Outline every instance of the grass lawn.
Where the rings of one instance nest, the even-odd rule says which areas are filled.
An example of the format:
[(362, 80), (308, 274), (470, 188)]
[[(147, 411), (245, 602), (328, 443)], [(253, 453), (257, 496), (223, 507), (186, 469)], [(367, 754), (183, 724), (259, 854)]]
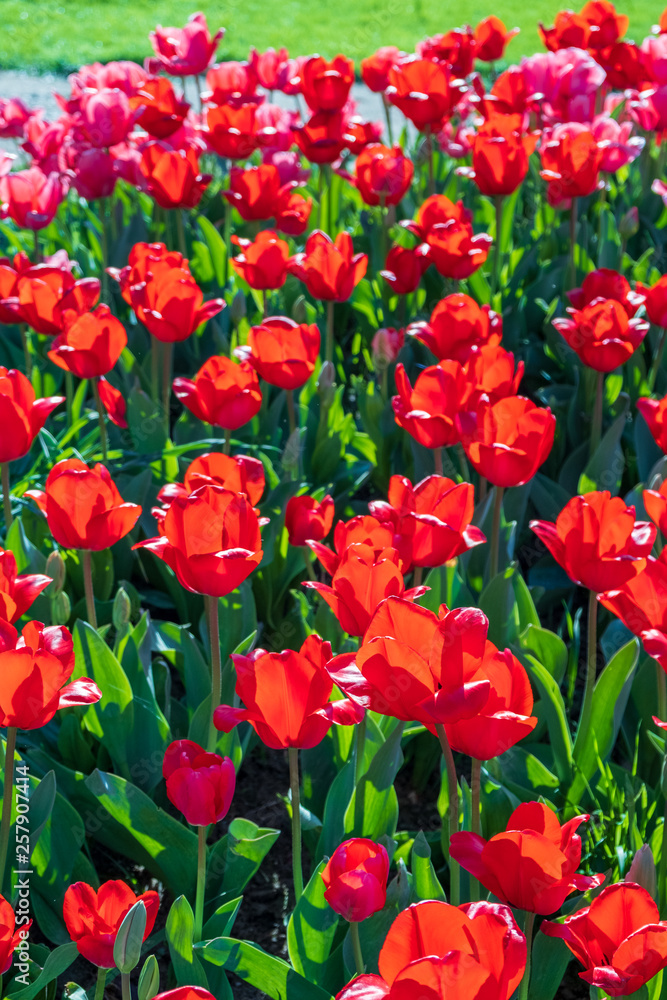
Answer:
[[(292, 55), (318, 52), (330, 56), (340, 51), (358, 60), (383, 44), (395, 44), (409, 51), (420, 38), (469, 22), (473, 25), (484, 16), (494, 12), (503, 18), (508, 27), (520, 26), (522, 33), (511, 42), (507, 53), (511, 62), (541, 49), (535, 26), (539, 19), (550, 24), (559, 6), (581, 6), (576, 2), (558, 4), (552, 0), (538, 0), (533, 4), (507, 0), (497, 3), (481, 0), (462, 5), (440, 0), (342, 0), (326, 3), (321, 0), (228, 0), (224, 4), (203, 0), (0, 0), (0, 68), (46, 71), (69, 71), (87, 62), (126, 58), (140, 61), (152, 51), (146, 34), (158, 21), (165, 25), (182, 25), (196, 8), (204, 11), (213, 30), (224, 24), (228, 32), (218, 50), (220, 58), (245, 58), (250, 47), (287, 46)], [(660, 16), (662, 4), (650, 4), (643, 0), (619, 0), (618, 8), (630, 16), (630, 36), (640, 42)]]

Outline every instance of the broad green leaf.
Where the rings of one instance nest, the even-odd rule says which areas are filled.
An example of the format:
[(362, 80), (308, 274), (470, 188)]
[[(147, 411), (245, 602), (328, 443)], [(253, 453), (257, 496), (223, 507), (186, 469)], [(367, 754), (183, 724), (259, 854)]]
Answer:
[(532, 951), (532, 965), (529, 992), (530, 1000), (553, 1000), (556, 993), (561, 983), (567, 967), (572, 957), (570, 951), (561, 939), (549, 937), (539, 932), (535, 935)]
[(289, 956), (294, 968), (312, 982), (318, 985), (324, 985), (323, 976), (326, 962), (329, 957), (339, 920), (338, 916), (324, 898), (325, 887), (322, 877), (326, 862), (321, 862), (316, 868), (292, 914), (288, 925), (287, 938)]
[(558, 685), (547, 669), (530, 654), (524, 654), (522, 658), (531, 679), (538, 689), (541, 699), (535, 711), (544, 713), (549, 731), (551, 745), (553, 750), (555, 770), (562, 783), (569, 784), (572, 779), (572, 744), (564, 702)]
[(376, 754), (366, 772), (355, 789), (345, 813), (345, 832), (348, 837), (357, 836), (377, 840), (384, 835), (391, 836), (395, 833), (398, 819), (398, 801), (393, 782), (403, 762), (401, 746), (403, 725), (399, 723)]
[(554, 633), (537, 625), (529, 624), (520, 635), (520, 644), (523, 651), (533, 656), (536, 661), (546, 668), (558, 685), (562, 683), (567, 666), (568, 655), (566, 646), (562, 639)]
[(55, 980), (60, 976), (71, 966), (78, 956), (77, 945), (73, 942), (59, 946), (50, 953), (38, 977), (26, 988), (15, 991), (8, 995), (7, 1000), (33, 1000), (47, 985)]
[(178, 986), (189, 985), (207, 987), (207, 981), (205, 973), (199, 960), (195, 955), (193, 950), (194, 940), (194, 916), (190, 903), (182, 894), (174, 902), (170, 908), (166, 924), (166, 937), (172, 964)]
[(413, 883), (413, 892), (416, 900), (446, 900), (446, 895), (436, 875), (431, 858), (431, 850), (424, 834), (421, 830), (414, 840), (411, 857), (411, 868)]
[(623, 453), (619, 443), (626, 425), (626, 417), (629, 401), (628, 399), (621, 411), (603, 437), (580, 477), (578, 487), (579, 494), (597, 490), (609, 490), (612, 495), (616, 495), (620, 486), (624, 463)]
[(274, 1000), (330, 1000), (331, 994), (310, 982), (284, 961), (269, 954), (249, 942), (241, 941), (226, 937), (220, 937), (196, 946), (196, 952), (200, 949), (206, 960), (233, 972), (241, 979), (265, 993)]

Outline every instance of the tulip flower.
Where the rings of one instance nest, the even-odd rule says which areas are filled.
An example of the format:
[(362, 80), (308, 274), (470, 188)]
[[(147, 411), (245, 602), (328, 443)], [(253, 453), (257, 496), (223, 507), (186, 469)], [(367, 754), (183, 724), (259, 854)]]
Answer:
[(157, 891), (149, 890), (137, 896), (127, 884), (119, 880), (111, 880), (102, 884), (98, 890), (83, 882), (77, 882), (67, 888), (64, 899), (63, 916), (70, 937), (76, 944), (79, 954), (103, 970), (115, 967), (113, 952), (116, 936), (124, 918), (131, 908), (140, 900), (146, 908), (146, 925), (143, 937), (144, 942), (153, 930), (159, 906), (159, 897)]
[(667, 537), (667, 479), (656, 488), (644, 490), (642, 496), (644, 507), (651, 520), (658, 528), (663, 536)]
[(247, 160), (259, 146), (261, 137), (256, 115), (258, 105), (254, 103), (246, 103), (238, 106), (232, 105), (217, 106), (209, 108), (206, 114), (206, 137), (209, 147), (220, 156), (234, 160)]
[(479, 128), (472, 142), (472, 169), (462, 168), (466, 175), (474, 180), (479, 190), (483, 194), (497, 198), (512, 194), (523, 182), (528, 172), (530, 156), (536, 148), (539, 134), (523, 134), (519, 117), (494, 115)]
[(7, 174), (0, 178), (0, 217), (12, 219), (18, 227), (35, 231), (45, 228), (54, 218), (60, 204), (65, 196), (67, 189), (59, 174), (54, 172), (47, 175), (37, 165), (24, 170)]
[(534, 476), (540, 465), (546, 460), (552, 447), (556, 420), (549, 407), (540, 408), (524, 397), (514, 396), (491, 403), (481, 401), (475, 414), (463, 414), (459, 420), (463, 445), (467, 456), (475, 469), (492, 483), (501, 488), (522, 485)]
[(18, 98), (0, 98), (0, 136), (7, 139), (12, 138), (24, 138), (26, 124), (35, 115), (34, 111), (26, 106), (23, 101)]
[(278, 316), (265, 319), (260, 325), (251, 327), (248, 336), (247, 346), (236, 349), (237, 355), (249, 363), (259, 376), (269, 383), (291, 392), (304, 385), (313, 373), (320, 348), (320, 333), (316, 324), (298, 324), (287, 317)]
[[(187, 496), (200, 487), (206, 485), (218, 485), (232, 492), (245, 494), (252, 505), (259, 503), (265, 488), (265, 474), (262, 462), (255, 458), (243, 455), (233, 456), (217, 452), (211, 452), (199, 456), (191, 462), (185, 473), (183, 484), (170, 484), (161, 488), (158, 494), (158, 499), (166, 508), (175, 496)], [(154, 508), (154, 516), (160, 517)]]
[(404, 55), (396, 46), (382, 46), (371, 56), (361, 60), (361, 74), (363, 82), (372, 92), (379, 93), (385, 91), (389, 84), (389, 71), (394, 64), (400, 61)]
[(196, 76), (204, 73), (214, 59), (217, 45), (224, 35), (224, 29), (219, 30), (214, 36), (210, 35), (204, 14), (196, 13), (191, 16), (183, 29), (159, 26), (148, 35), (156, 56), (155, 62), (170, 75), (181, 76)]
[(456, 29), (427, 38), (417, 43), (416, 52), (422, 58), (432, 60), (437, 63), (446, 65), (456, 77), (461, 78), (465, 77), (472, 73), (476, 46), (473, 32), (469, 24), (462, 28)]
[(558, 317), (552, 321), (553, 325), (577, 354), (581, 361), (598, 372), (610, 372), (626, 362), (642, 342), (650, 326), (644, 319), (634, 316), (630, 319), (624, 306), (615, 299), (598, 299), (580, 310), (568, 307), (570, 318)]
[(379, 272), (389, 285), (393, 293), (400, 295), (404, 295), (414, 292), (419, 285), (422, 277), (430, 264), (428, 244), (422, 243), (413, 249), (405, 248), (399, 245), (392, 246), (387, 255), (384, 269)]
[(398, 394), (391, 399), (396, 423), (405, 430), (422, 446), (436, 449), (456, 443), (460, 438), (456, 420), (466, 388), (464, 370), (457, 361), (447, 360), (421, 370), (413, 388), (402, 364), (396, 365), (395, 380)]
[(487, 345), (472, 353), (469, 359), (464, 365), (464, 370), (468, 383), (468, 391), (466, 399), (466, 409), (475, 410), (484, 396), (492, 403), (503, 398), (514, 397), (518, 391), (524, 371), (524, 362), (520, 361), (515, 367), (514, 355), (501, 347)]
[(97, 381), (97, 389), (100, 403), (104, 409), (112, 423), (121, 428), (127, 428), (128, 424), (126, 414), (126, 402), (124, 397), (121, 392), (107, 381), (104, 377), (100, 377)]
[[(128, 257), (128, 264), (121, 269), (109, 268), (107, 273), (119, 283), (122, 298), (128, 305), (132, 305), (132, 287), (153, 278), (164, 280), (172, 271), (181, 270), (185, 274), (179, 274), (178, 278), (183, 278), (190, 274), (188, 261), (178, 252), (168, 250), (165, 244), (157, 243), (150, 244), (140, 242), (133, 245)], [(143, 322), (142, 314), (139, 309), (138, 318)]]
[(636, 290), (637, 294), (644, 297), (647, 315), (651, 323), (661, 328), (667, 328), (667, 276), (663, 276), (656, 281), (651, 287), (637, 281)]
[(172, 268), (148, 273), (145, 281), (131, 286), (130, 293), (132, 307), (152, 335), (161, 342), (169, 344), (187, 339), (198, 327), (218, 314), (225, 306), (224, 299), (214, 299), (204, 302), (202, 291), (190, 274), (182, 269)]
[(22, 457), (28, 453), (36, 436), (43, 426), (50, 412), (64, 401), (64, 397), (58, 396), (36, 399), (34, 390), (28, 379), (20, 371), (0, 366), (0, 425), (3, 429), (0, 444), (0, 463), (4, 464)]
[(410, 159), (406, 157), (399, 146), (390, 148), (379, 143), (370, 143), (357, 157), (355, 168), (355, 182), (365, 204), (373, 206), (380, 205), (397, 205), (405, 195), (410, 186), (415, 169)]
[(644, 569), (617, 589), (611, 589), (599, 595), (599, 603), (619, 618), (633, 634), (639, 637), (647, 654), (655, 659), (661, 668), (667, 672), (667, 603), (665, 596), (667, 589), (667, 565), (666, 558), (662, 554), (658, 559), (648, 558)]
[(263, 163), (256, 167), (250, 167), (244, 170), (233, 166), (230, 172), (230, 188), (222, 192), (223, 197), (236, 209), (245, 221), (263, 221), (275, 218), (277, 229), (290, 235), (301, 235), (307, 226), (313, 199), (307, 199), (293, 190), (298, 182), (283, 183), (278, 167), (271, 163)]
[(239, 364), (224, 356), (212, 356), (199, 370), (193, 380), (179, 377), (173, 381), (174, 394), (197, 418), (212, 425), (221, 427), (228, 431), (235, 430), (247, 423), (257, 414), (261, 406), (262, 396), (257, 376), (251, 366), (245, 361)]
[(475, 45), (475, 58), (484, 62), (494, 62), (503, 57), (507, 45), (515, 35), (519, 34), (519, 29), (515, 28), (508, 31), (502, 21), (498, 17), (491, 15), (479, 22), (474, 31)]
[(637, 400), (637, 408), (646, 422), (653, 437), (656, 443), (661, 450), (667, 454), (667, 396), (659, 400), (643, 397)]
[(86, 138), (93, 147), (107, 149), (125, 141), (137, 115), (132, 110), (128, 96), (118, 88), (103, 87), (97, 90), (83, 93), (79, 103), (82, 129)]
[(342, 112), (316, 112), (303, 124), (293, 129), (294, 140), (298, 148), (310, 163), (329, 164), (338, 159), (351, 138), (348, 134), (347, 122)]
[(375, 369), (382, 374), (383, 384), (383, 395), (387, 392), (384, 383), (386, 379), (386, 370), (397, 358), (403, 346), (405, 338), (405, 330), (391, 327), (379, 329), (374, 335), (371, 344), (371, 352)]
[(470, 296), (460, 293), (456, 293), (447, 296), (437, 303), (428, 322), (411, 323), (407, 330), (408, 335), (414, 336), (428, 347), (438, 360), (452, 359), (464, 364), (476, 350), (486, 345), (496, 346), (500, 344), (502, 333), (502, 317), (487, 305), (480, 307)]
[(545, 28), (541, 21), (538, 25), (538, 31), (546, 48), (550, 51), (554, 52), (561, 49), (572, 48), (584, 49), (588, 48), (591, 31), (589, 22), (581, 14), (577, 14), (571, 10), (562, 10), (555, 15), (553, 27)]
[(285, 511), (285, 526), (288, 532), (289, 544), (295, 546), (305, 546), (307, 542), (312, 541), (319, 542), (327, 536), (332, 527), (335, 510), (335, 505), (331, 495), (326, 495), (320, 502), (307, 495), (302, 495), (289, 498)]
[(52, 581), (49, 576), (42, 574), (17, 574), (17, 569), (15, 557), (12, 551), (0, 549), (0, 619), (13, 624), (27, 612), (37, 597)]
[(581, 11), (581, 15), (589, 24), (591, 31), (588, 43), (589, 48), (595, 50), (605, 49), (617, 43), (627, 32), (629, 25), (629, 19), (626, 15), (618, 14), (610, 0), (588, 0)]
[(192, 986), (182, 986), (157, 994), (153, 1000), (215, 1000), (214, 995), (202, 987)]
[(81, 314), (55, 338), (48, 353), (48, 357), (59, 367), (82, 379), (94, 378), (105, 375), (114, 367), (127, 343), (127, 335), (122, 323), (112, 314), (108, 305), (100, 304), (93, 312)]
[(563, 201), (592, 194), (598, 186), (603, 150), (596, 141), (591, 131), (584, 125), (575, 122), (557, 126), (553, 130), (548, 140), (541, 145), (540, 152), (542, 166), (541, 175), (548, 183), (548, 196), (551, 204), (556, 205)]
[(667, 921), (661, 921), (658, 907), (645, 888), (631, 882), (620, 882), (603, 889), (590, 905), (565, 918), (562, 923), (548, 921), (542, 922), (541, 929), (548, 937), (561, 938), (585, 969), (578, 976), (592, 987), (602, 989), (609, 997), (628, 996), (636, 993), (660, 971), (667, 966)]
[(232, 242), (241, 248), (241, 253), (230, 262), (236, 272), (252, 288), (263, 291), (281, 288), (285, 283), (288, 271), (289, 249), (287, 242), (279, 238), (276, 232), (267, 229), (258, 234), (254, 242), (237, 236), (232, 236)]
[(71, 272), (71, 262), (66, 260), (61, 267), (53, 257), (49, 262), (29, 267), (21, 271), (16, 284), (17, 316), (38, 333), (51, 335), (59, 333), (78, 316), (87, 312), (97, 304), (100, 292), (100, 281), (96, 278), (75, 279)]
[(0, 894), (0, 976), (8, 972), (11, 966), (14, 952), (22, 941), (27, 937), (32, 921), (23, 922), (17, 930), (14, 909), (10, 903)]
[(456, 280), (467, 279), (486, 262), (493, 239), (487, 234), (474, 234), (471, 225), (452, 220), (445, 224), (434, 226), (428, 236), (429, 256), (437, 271), (444, 277)]
[(340, 54), (329, 62), (320, 56), (313, 56), (305, 60), (301, 68), (301, 91), (308, 106), (314, 112), (333, 112), (342, 110), (346, 104), (354, 79), (354, 62)]
[(354, 254), (352, 240), (349, 234), (344, 231), (338, 234), (334, 242), (326, 233), (316, 230), (307, 239), (304, 252), (298, 254), (291, 258), (289, 265), (289, 271), (306, 284), (308, 291), (314, 298), (330, 301), (345, 301), (350, 298), (355, 287), (367, 272), (368, 258), (366, 254)]
[(383, 551), (393, 545), (394, 535), (393, 526), (382, 523), (377, 517), (369, 515), (359, 515), (346, 522), (339, 521), (334, 530), (334, 552), (314, 540), (308, 540), (308, 545), (315, 554), (321, 564), (331, 577), (335, 574), (348, 548), (354, 544), (363, 544), (370, 547), (375, 557), (379, 556)]
[(330, 858), (321, 875), (326, 887), (324, 897), (335, 912), (349, 922), (359, 923), (384, 907), (386, 897), (386, 885), (389, 872), (389, 859), (385, 847), (365, 838), (353, 838), (342, 843)]
[(386, 98), (408, 118), (419, 131), (430, 131), (449, 116), (462, 94), (462, 87), (460, 81), (452, 79), (446, 65), (435, 62), (430, 59), (414, 56), (402, 60), (391, 67), (388, 72), (389, 85), (386, 89)]
[(355, 115), (346, 119), (344, 127), (346, 147), (353, 156), (359, 156), (370, 144), (376, 144), (381, 140), (383, 132), (382, 123), (365, 120)]
[[(617, 301), (623, 306), (629, 318), (634, 317), (640, 306), (646, 302), (648, 311), (648, 290), (638, 282), (635, 292), (631, 289), (630, 284), (624, 276), (615, 270), (607, 268), (600, 268), (587, 274), (582, 283), (581, 288), (569, 290), (567, 294), (569, 300), (574, 309), (580, 311), (600, 299)], [(667, 311), (664, 318), (667, 320)]]
[(190, 108), (190, 104), (183, 99), (178, 98), (170, 81), (162, 76), (145, 80), (138, 91), (129, 101), (131, 108), (139, 111), (137, 124), (154, 138), (164, 140), (181, 128)]
[(213, 175), (201, 173), (196, 150), (191, 146), (179, 149), (172, 149), (163, 141), (155, 140), (145, 144), (142, 148), (139, 169), (145, 181), (147, 190), (161, 207), (167, 209), (193, 208), (198, 205)]

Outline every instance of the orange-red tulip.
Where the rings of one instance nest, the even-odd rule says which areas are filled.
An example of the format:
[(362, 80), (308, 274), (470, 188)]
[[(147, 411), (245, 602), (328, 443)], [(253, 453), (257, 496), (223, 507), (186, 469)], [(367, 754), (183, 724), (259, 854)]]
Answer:
[(21, 923), (17, 929), (16, 924), (15, 911), (10, 903), (0, 894), (0, 975), (4, 975), (11, 967), (14, 952), (22, 941), (28, 936), (31, 921)]
[(146, 280), (130, 286), (131, 304), (138, 317), (156, 339), (164, 343), (180, 342), (188, 338), (198, 327), (218, 314), (225, 306), (225, 300), (220, 298), (204, 301), (203, 292), (189, 273), (181, 268), (158, 268), (147, 273)]
[(101, 304), (93, 311), (80, 316), (55, 337), (47, 356), (58, 366), (83, 379), (98, 377), (106, 374), (114, 367), (127, 343), (127, 334), (122, 324), (111, 312), (107, 305)]
[(246, 347), (237, 348), (237, 356), (248, 362), (262, 379), (271, 384), (287, 390), (293, 390), (304, 385), (313, 373), (320, 348), (320, 333), (316, 324), (299, 324), (287, 317), (280, 316), (266, 318), (261, 324), (250, 328)]
[(293, 190), (298, 185), (294, 180), (283, 184), (277, 165), (266, 163), (244, 169), (233, 167), (230, 172), (230, 188), (222, 192), (223, 197), (236, 209), (245, 221), (265, 221), (275, 217), (277, 228), (281, 231), (293, 235), (299, 235), (305, 231), (312, 206), (312, 199), (307, 199)]
[(232, 359), (222, 356), (212, 356), (199, 370), (193, 380), (177, 377), (173, 383), (173, 390), (178, 399), (200, 420), (227, 430), (236, 430), (254, 417), (261, 407), (262, 395), (256, 373), (247, 362), (235, 363)]
[(386, 90), (387, 97), (414, 125), (419, 130), (431, 130), (449, 116), (462, 94), (461, 82), (453, 80), (446, 65), (435, 62), (430, 59), (414, 56), (402, 60), (390, 68), (388, 74), (389, 85)]
[(183, 484), (175, 483), (162, 487), (158, 494), (158, 500), (167, 506), (175, 496), (187, 496), (203, 485), (217, 485), (236, 493), (244, 493), (252, 505), (259, 503), (265, 488), (265, 474), (262, 462), (255, 458), (243, 455), (233, 456), (217, 452), (212, 452), (201, 455), (192, 461), (185, 473)]
[(345, 301), (350, 298), (354, 289), (367, 272), (368, 256), (362, 253), (355, 254), (351, 237), (346, 231), (340, 232), (334, 242), (326, 233), (316, 230), (308, 236), (304, 251), (290, 258), (289, 271), (306, 284), (307, 289), (314, 298), (330, 301)]
[(276, 232), (270, 230), (260, 231), (254, 241), (232, 235), (232, 241), (241, 249), (241, 253), (231, 261), (233, 268), (250, 287), (259, 290), (274, 290), (282, 287), (286, 281), (289, 256), (289, 248), (287, 242), (279, 238)]
[(0, 619), (14, 624), (22, 615), (26, 613), (37, 597), (52, 581), (50, 577), (43, 574), (17, 574), (16, 560), (12, 551), (0, 549)]
[(637, 408), (646, 422), (656, 443), (661, 450), (667, 454), (667, 395), (659, 400), (643, 397), (637, 400)]
[(607, 591), (599, 595), (599, 602), (620, 619), (631, 632), (639, 637), (647, 654), (656, 660), (667, 673), (667, 556), (664, 549), (659, 558), (648, 558), (645, 568), (635, 576), (625, 582), (620, 588)]
[(539, 467), (547, 458), (552, 448), (556, 421), (550, 409), (539, 407), (524, 397), (512, 396), (493, 403), (481, 401), (474, 415), (466, 414), (461, 419), (462, 442), (468, 458), (476, 470), (496, 486), (505, 487), (522, 485), (534, 476)]
[(36, 436), (43, 426), (50, 412), (64, 401), (64, 397), (59, 396), (36, 399), (32, 385), (22, 372), (0, 366), (0, 424), (2, 431), (0, 438), (0, 463), (10, 462), (27, 454)]
[(458, 361), (447, 360), (421, 370), (413, 388), (402, 364), (396, 365), (395, 380), (398, 394), (391, 399), (396, 423), (407, 431), (420, 444), (428, 448), (438, 448), (459, 442), (460, 436), (456, 419), (466, 392), (466, 381), (463, 369)]
[(519, 31), (518, 28), (507, 30), (502, 20), (494, 15), (490, 15), (479, 22), (474, 31), (475, 45), (475, 58), (485, 62), (494, 62), (503, 57), (506, 46)]
[(113, 954), (115, 940), (122, 921), (130, 909), (140, 900), (146, 906), (146, 925), (143, 937), (144, 942), (153, 930), (159, 906), (159, 895), (154, 889), (137, 896), (130, 887), (120, 880), (111, 880), (102, 884), (98, 890), (83, 882), (77, 882), (69, 886), (65, 893), (63, 915), (69, 935), (76, 944), (79, 954), (98, 967), (109, 969), (115, 966)]
[(167, 209), (193, 208), (198, 205), (213, 175), (201, 173), (197, 154), (193, 146), (177, 149), (173, 149), (162, 141), (156, 140), (147, 143), (142, 147), (139, 168), (146, 182), (147, 190), (161, 207)]
[(407, 330), (408, 334), (414, 336), (428, 347), (438, 360), (453, 359), (464, 364), (475, 350), (483, 346), (500, 344), (502, 333), (502, 317), (487, 305), (481, 307), (468, 295), (461, 293), (455, 293), (447, 296), (437, 303), (428, 322), (411, 323)]
[(647, 320), (634, 316), (630, 319), (624, 306), (615, 299), (598, 299), (580, 310), (568, 307), (569, 317), (556, 317), (552, 323), (583, 363), (597, 371), (607, 373), (624, 364), (641, 344), (649, 329)]
[(145, 80), (135, 95), (130, 98), (130, 107), (134, 110), (141, 110), (136, 123), (152, 136), (158, 139), (166, 139), (182, 126), (190, 107), (188, 102), (177, 97), (170, 81), (163, 76)]

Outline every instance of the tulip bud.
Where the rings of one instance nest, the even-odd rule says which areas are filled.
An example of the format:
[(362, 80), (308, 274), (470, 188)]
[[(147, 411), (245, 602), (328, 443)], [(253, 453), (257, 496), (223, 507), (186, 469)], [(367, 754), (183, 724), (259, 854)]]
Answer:
[(149, 955), (145, 961), (139, 977), (137, 990), (138, 996), (138, 1000), (152, 1000), (159, 991), (159, 969), (157, 960), (155, 955)]
[(299, 295), (295, 301), (292, 308), (291, 318), (298, 324), (302, 324), (307, 323), (307, 313), (304, 295)]
[(234, 325), (238, 325), (246, 316), (247, 311), (245, 294), (240, 290), (236, 292), (236, 293), (232, 301), (230, 312), (231, 321)]
[(321, 403), (324, 408), (330, 407), (334, 399), (335, 383), (335, 369), (333, 363), (329, 361), (325, 361), (321, 369), (317, 384), (317, 388)]
[(301, 445), (300, 444), (300, 428), (295, 428), (288, 438), (282, 457), (282, 464), (284, 468), (298, 468), (299, 458)]
[(645, 843), (635, 854), (631, 865), (625, 877), (625, 881), (637, 883), (645, 889), (655, 899), (657, 891), (656, 868), (654, 858), (650, 846)]
[(52, 625), (62, 625), (66, 624), (70, 617), (71, 611), (71, 603), (68, 594), (64, 591), (62, 591), (55, 596), (51, 602), (51, 617)]
[(619, 222), (618, 229), (620, 235), (623, 239), (627, 239), (635, 235), (639, 229), (638, 207), (632, 206), (621, 218)]
[(52, 587), (51, 594), (55, 597), (63, 588), (65, 583), (66, 573), (65, 563), (59, 551), (52, 551), (46, 562), (45, 573), (52, 579)]
[(133, 905), (124, 918), (117, 933), (113, 951), (114, 961), (119, 971), (124, 974), (131, 973), (138, 963), (140, 958), (147, 918), (147, 912), (144, 902), (140, 900)]
[(404, 341), (405, 333), (403, 329), (398, 330), (394, 328), (384, 328), (377, 331), (372, 340), (372, 353), (374, 364), (378, 370), (384, 370), (396, 359)]
[(121, 631), (128, 625), (130, 621), (132, 608), (130, 599), (125, 589), (121, 586), (118, 590), (114, 600), (112, 612), (112, 621), (116, 630)]

